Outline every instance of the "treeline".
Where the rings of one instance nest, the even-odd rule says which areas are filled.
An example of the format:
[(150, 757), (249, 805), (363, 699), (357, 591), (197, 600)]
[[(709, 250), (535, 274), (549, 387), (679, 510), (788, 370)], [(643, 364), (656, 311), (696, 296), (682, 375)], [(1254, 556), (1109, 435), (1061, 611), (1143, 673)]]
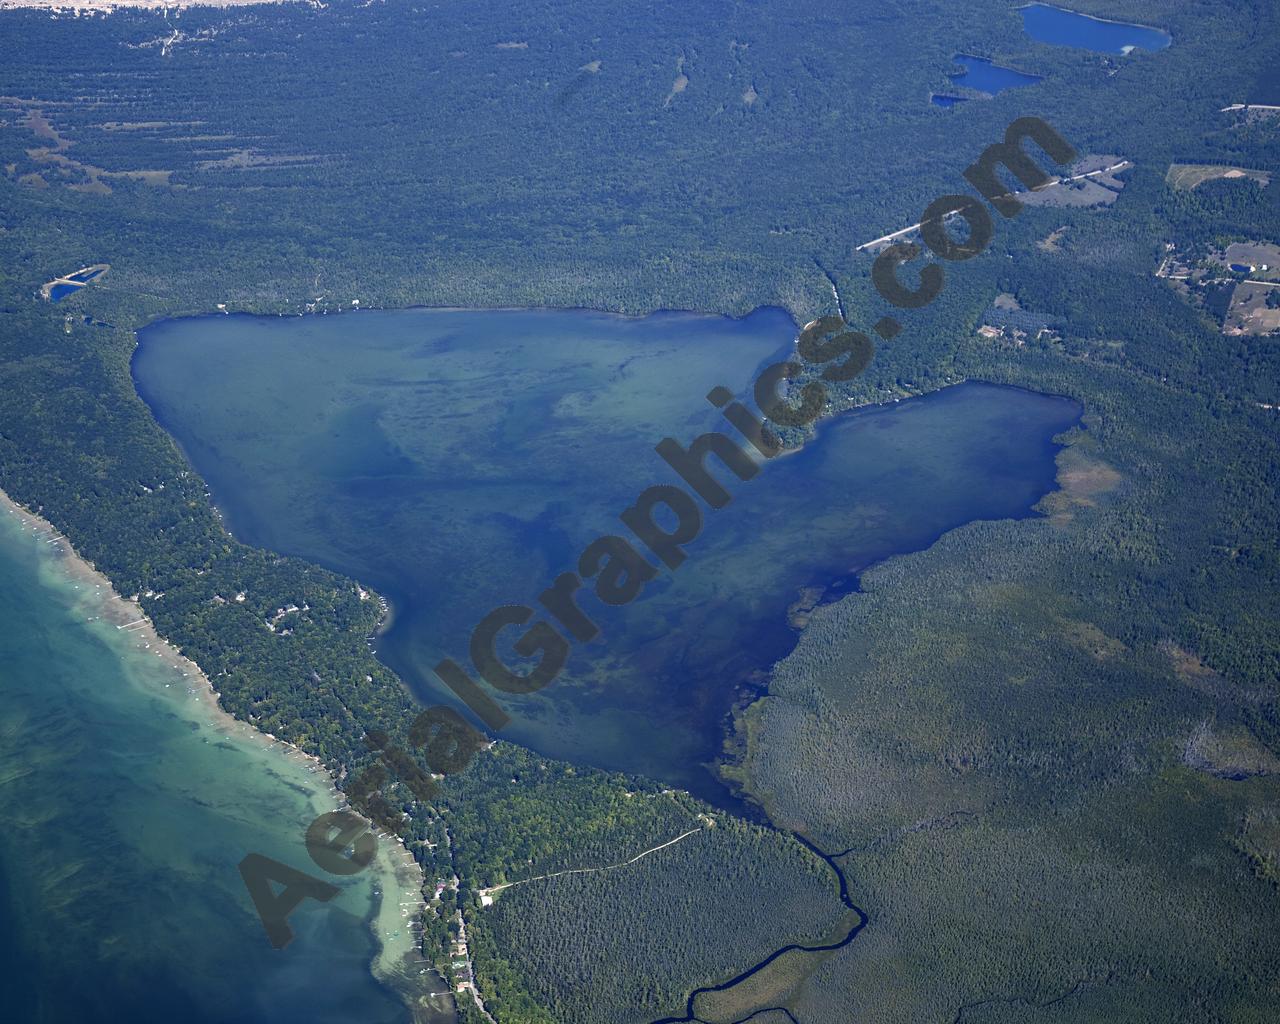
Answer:
[[(838, 879), (826, 864), (790, 837), (733, 819), (719, 817), (694, 835), (622, 868), (540, 880), (499, 893), (493, 906), (478, 913), (472, 921), (482, 985), (498, 1018), (506, 1024), (550, 1020), (588, 1024), (634, 1024), (681, 1011), (691, 987), (724, 982), (787, 944), (826, 941), (847, 931), (846, 912), (838, 897)], [(536, 996), (536, 1011), (523, 1000), (525, 991)]]
[[(1266, 778), (1237, 787), (1176, 766), (1176, 747), (1204, 713), (1239, 714), (1257, 741), (1279, 750), (1276, 476), (1275, 349), (1214, 334), (1149, 276), (1162, 242), (1271, 230), (1277, 189), (1223, 182), (1176, 194), (1161, 184), (1169, 161), (1194, 156), (1279, 170), (1269, 128), (1234, 129), (1216, 110), (1243, 97), (1275, 103), (1274, 5), (1130, 3), (1124, 13), (1173, 30), (1173, 48), (1125, 59), (1029, 44), (1008, 4), (950, 5), (914, 0), (891, 8), (784, 5), (746, 12), (670, 4), (659, 17), (623, 19), (593, 4), (429, 10), (352, 3), (66, 19), (6, 10), (0, 41), (0, 487), (47, 516), (209, 674), (232, 712), (320, 756), (340, 777), (368, 761), (364, 731), (385, 728), (399, 743), (415, 706), (363, 642), (381, 612), (348, 578), (236, 543), (222, 527), (201, 484), (134, 394), (128, 371), (134, 329), (159, 316), (229, 309), (272, 313), (414, 303), (744, 310), (775, 301), (803, 320), (834, 308), (826, 267), (860, 326), (885, 313), (852, 246), (910, 223), (934, 197), (966, 188), (960, 171), (1019, 114), (1044, 116), (1083, 152), (1118, 152), (1139, 164), (1120, 200), (1108, 211), (1037, 210), (1005, 223), (988, 257), (948, 268), (948, 290), (881, 351), (846, 401), (879, 400), (973, 376), (1074, 395), (1087, 405), (1084, 453), (1120, 475), (1110, 488), (1082, 489), (1051, 523), (971, 528), (869, 579), (872, 593), (821, 613), (761, 710), (747, 770), (775, 818), (836, 845), (908, 848), (906, 856), (855, 861), (874, 925), (806, 989), (803, 1020), (955, 1018), (959, 993), (1058, 995), (1077, 981), (1148, 969), (1170, 993), (1180, 966), (1204, 1015), (1274, 994), (1274, 910), (1220, 841), (1271, 788)], [(643, 782), (567, 767), (500, 744), (449, 784), (436, 810), (453, 826), (465, 908), (498, 1019), (627, 1019), (635, 1005), (671, 1007), (699, 979), (729, 975), (840, 907), (794, 843), (726, 821), (624, 871), (520, 887), (478, 912), (473, 894), (481, 886), (624, 857), (693, 826), (694, 805)], [(947, 112), (928, 105), (958, 50), (986, 53), (1047, 77), (1039, 86)], [(997, 349), (972, 335), (997, 290), (1069, 322), (1061, 344)], [(442, 876), (452, 870), (437, 820), (396, 788), (416, 856)], [(34, 298), (50, 277), (96, 261), (113, 265), (107, 277), (54, 307)], [(63, 162), (41, 159), (32, 111), (72, 143)], [(95, 193), (91, 168), (172, 170), (169, 186), (106, 176)], [(979, 836), (951, 823), (996, 807), (1003, 816)], [(287, 636), (265, 621), (290, 603), (301, 607)], [(1056, 255), (1035, 245), (1060, 225), (1069, 228)], [(439, 914), (428, 938), (440, 949), (451, 933)], [(1198, 950), (1184, 924), (1205, 922)]]
[(697, 826), (707, 808), (687, 794), (661, 788), (650, 780), (584, 769), (548, 759), (511, 744), (501, 744), (451, 782), (441, 806), (453, 828), (455, 864), (464, 883), (475, 890), (561, 870), (616, 862)]
[[(738, 769), (776, 821), (800, 821), (825, 848), (851, 850), (842, 862), (865, 889), (871, 926), (788, 1006), (798, 1019), (835, 1022), (861, 1016), (904, 1022), (981, 1014), (1008, 1021), (1050, 1005), (1072, 1020), (1233, 1018), (1264, 1014), (1279, 988), (1276, 889), (1263, 868), (1278, 852), (1267, 814), (1280, 785), (1273, 772), (1240, 779), (1190, 750), (1193, 737), (1208, 729), (1237, 760), (1274, 765), (1280, 670), (1280, 524), (1273, 512), (1280, 488), (1277, 351), (1264, 340), (1226, 338), (1152, 275), (1165, 244), (1278, 237), (1273, 201), (1251, 183), (1223, 182), (1182, 194), (1167, 189), (1159, 165), (1134, 178), (1113, 208), (1037, 211), (1008, 226), (1009, 251), (962, 269), (1035, 313), (1065, 318), (1062, 339), (1001, 345), (959, 330), (946, 345), (955, 374), (1079, 397), (1087, 412), (1059, 462), (1062, 491), (1044, 500), (1042, 522), (971, 524), (923, 551), (865, 573), (861, 592), (815, 615), (795, 651), (775, 669), (769, 695), (742, 716), (750, 741)], [(1250, 166), (1271, 166), (1276, 151), (1272, 142), (1250, 154)], [(1036, 245), (1062, 226), (1055, 252)], [(897, 353), (885, 352), (878, 369), (888, 373)]]

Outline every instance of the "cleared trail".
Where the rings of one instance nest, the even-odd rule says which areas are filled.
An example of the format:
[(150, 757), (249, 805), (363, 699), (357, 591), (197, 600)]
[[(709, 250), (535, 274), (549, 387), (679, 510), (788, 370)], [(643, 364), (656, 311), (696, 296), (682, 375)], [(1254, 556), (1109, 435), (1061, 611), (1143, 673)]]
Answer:
[(651, 854), (671, 846), (696, 833), (703, 831), (705, 826), (700, 826), (684, 833), (671, 840), (646, 850), (628, 860), (601, 867), (569, 869), (507, 883), (480, 890), (480, 896), (489, 896), (506, 889), (531, 882), (580, 873), (593, 873), (609, 871), (630, 865)]

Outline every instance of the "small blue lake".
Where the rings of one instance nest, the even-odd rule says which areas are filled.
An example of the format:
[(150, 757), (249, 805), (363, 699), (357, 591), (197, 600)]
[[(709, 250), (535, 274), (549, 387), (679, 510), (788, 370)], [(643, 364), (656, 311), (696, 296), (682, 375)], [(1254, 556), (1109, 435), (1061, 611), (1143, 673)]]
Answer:
[(43, 286), (41, 293), (48, 301), (55, 303), (97, 280), (105, 274), (109, 268), (109, 264), (100, 264), (92, 266), (85, 267), (63, 276), (57, 277)]
[(956, 106), (967, 101), (965, 97), (937, 94), (931, 95), (931, 101), (934, 105), (945, 108), (948, 108)]
[(1251, 273), (1253, 268), (1250, 266), (1233, 263), (1230, 266), (1230, 270), (1235, 273), (1246, 274)]
[(51, 287), (49, 297), (50, 301), (55, 303), (69, 295), (78, 291), (85, 286), (78, 284), (60, 283)]
[(965, 71), (951, 74), (947, 76), (957, 85), (994, 95), (1006, 90), (1031, 85), (1041, 80), (1040, 76), (1028, 74), (998, 65), (986, 59), (965, 54), (957, 54), (954, 58), (955, 62), (963, 66)]
[(1070, 46), (1103, 53), (1129, 54), (1134, 48), (1156, 51), (1166, 48), (1172, 43), (1172, 36), (1160, 29), (1133, 24), (1099, 19), (1076, 12), (1039, 3), (1033, 3), (1021, 9), (1025, 31), (1035, 40), (1055, 45)]

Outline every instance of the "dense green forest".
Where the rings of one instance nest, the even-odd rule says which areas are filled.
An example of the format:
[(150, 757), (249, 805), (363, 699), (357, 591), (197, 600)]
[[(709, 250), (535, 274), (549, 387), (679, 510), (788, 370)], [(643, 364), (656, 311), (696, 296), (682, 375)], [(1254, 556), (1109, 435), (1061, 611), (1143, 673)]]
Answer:
[[(657, 1007), (678, 1013), (684, 1004), (691, 969), (701, 985), (721, 982), (771, 954), (785, 935), (814, 941), (842, 927), (846, 910), (834, 896), (835, 879), (825, 864), (793, 839), (748, 823), (720, 818), (682, 842), (617, 871), (574, 874), (531, 883), (500, 894), (493, 907), (477, 918), (478, 947), (491, 955), (482, 957), (482, 989), (493, 992), (495, 1013), (502, 1018), (507, 986), (530, 992), (553, 1020), (592, 1021), (647, 1020), (646, 1008)], [(627, 963), (645, 966), (643, 970), (618, 970)], [(501, 950), (520, 952), (502, 959)]]
[[(839, 859), (869, 926), (847, 947), (764, 977), (733, 1006), (786, 1006), (797, 1021), (1264, 1020), (1280, 1001), (1278, 776), (1280, 717), (1278, 363), (1275, 339), (1228, 337), (1151, 275), (1165, 244), (1280, 237), (1280, 187), (1223, 181), (1175, 192), (1163, 180), (1169, 162), (1236, 163), (1280, 174), (1280, 119), (1240, 121), (1219, 109), (1239, 101), (1280, 103), (1274, 3), (1090, 0), (1079, 9), (1167, 27), (1175, 45), (1124, 59), (1031, 43), (1010, 2), (756, 5), (723, 1), (627, 12), (600, 5), (295, 5), (69, 18), (22, 10), (0, 13), (0, 487), (50, 520), (210, 676), (229, 710), (323, 758), (343, 782), (371, 759), (363, 734), (385, 728), (403, 746), (414, 703), (365, 645), (383, 606), (352, 579), (234, 541), (199, 480), (135, 394), (128, 369), (136, 329), (157, 317), (219, 310), (286, 313), (400, 305), (579, 305), (636, 312), (666, 307), (735, 312), (777, 303), (803, 321), (834, 309), (833, 279), (856, 327), (885, 313), (857, 244), (912, 223), (933, 197), (967, 189), (961, 171), (1020, 114), (1047, 118), (1081, 153), (1120, 153), (1136, 163), (1113, 207), (1026, 209), (980, 258), (946, 266), (946, 291), (916, 312), (836, 407), (925, 391), (967, 377), (1074, 395), (1087, 409), (1041, 520), (969, 526), (864, 576), (860, 592), (818, 612), (762, 699), (741, 714), (727, 771), (782, 832), (744, 823), (647, 782), (547, 761), (500, 742), (426, 807), (392, 784), (412, 850), (441, 878), (457, 870), (483, 993), (498, 1021), (650, 1020), (680, 1010), (689, 991), (743, 971), (775, 949), (824, 934), (845, 912), (825, 864), (782, 833), (793, 829)], [(929, 105), (958, 51), (985, 54), (1045, 77), (1039, 85), (947, 111)], [(977, 322), (999, 292), (1066, 324), (1059, 339), (1013, 346), (975, 337)], [(698, 826), (705, 814), (717, 824), (626, 869), (526, 883), (481, 906), (478, 889), (564, 870), (611, 865)], [(106, 277), (55, 305), (38, 299), (42, 283), (92, 263), (110, 263)], [(264, 620), (288, 603), (307, 608), (288, 636), (266, 630)]]

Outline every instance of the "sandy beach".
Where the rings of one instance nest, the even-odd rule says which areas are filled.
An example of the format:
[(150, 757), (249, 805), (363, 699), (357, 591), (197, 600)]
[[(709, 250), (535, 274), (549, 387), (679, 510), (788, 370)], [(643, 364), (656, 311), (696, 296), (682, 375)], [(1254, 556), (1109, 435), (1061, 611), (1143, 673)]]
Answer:
[(196, 664), (159, 636), (138, 603), (116, 594), (107, 578), (76, 552), (70, 542), (45, 519), (16, 503), (4, 492), (0, 490), (0, 511), (17, 516), (40, 535), (42, 540), (59, 555), (61, 568), (70, 579), (91, 590), (99, 590), (107, 597), (102, 606), (102, 618), (122, 629), (127, 626), (140, 647), (153, 651), (156, 657), (181, 672), (190, 681), (192, 693), (206, 705), (215, 724), (222, 733), (235, 735), (259, 746), (277, 749), (280, 754), (315, 768), (318, 777), (322, 773), (336, 802), (346, 803), (319, 759), (234, 717), (221, 706), (217, 692), (208, 678)]
[[(201, 668), (158, 635), (138, 604), (115, 593), (108, 579), (76, 552), (70, 542), (43, 518), (16, 503), (0, 489), (0, 515), (13, 516), (56, 556), (56, 569), (93, 600), (91, 608), (104, 623), (129, 632), (138, 648), (180, 673), (192, 698), (200, 703), (201, 717), (218, 733), (275, 753), (303, 765), (314, 780), (313, 802), (317, 814), (348, 805), (321, 760), (232, 716), (220, 704), (218, 694)], [(404, 844), (387, 832), (378, 832), (378, 854), (370, 868), (383, 899), (371, 926), (380, 949), (370, 967), (375, 976), (400, 994), (412, 1006), (431, 985), (422, 969), (415, 928), (411, 926), (422, 906), (422, 870)]]

